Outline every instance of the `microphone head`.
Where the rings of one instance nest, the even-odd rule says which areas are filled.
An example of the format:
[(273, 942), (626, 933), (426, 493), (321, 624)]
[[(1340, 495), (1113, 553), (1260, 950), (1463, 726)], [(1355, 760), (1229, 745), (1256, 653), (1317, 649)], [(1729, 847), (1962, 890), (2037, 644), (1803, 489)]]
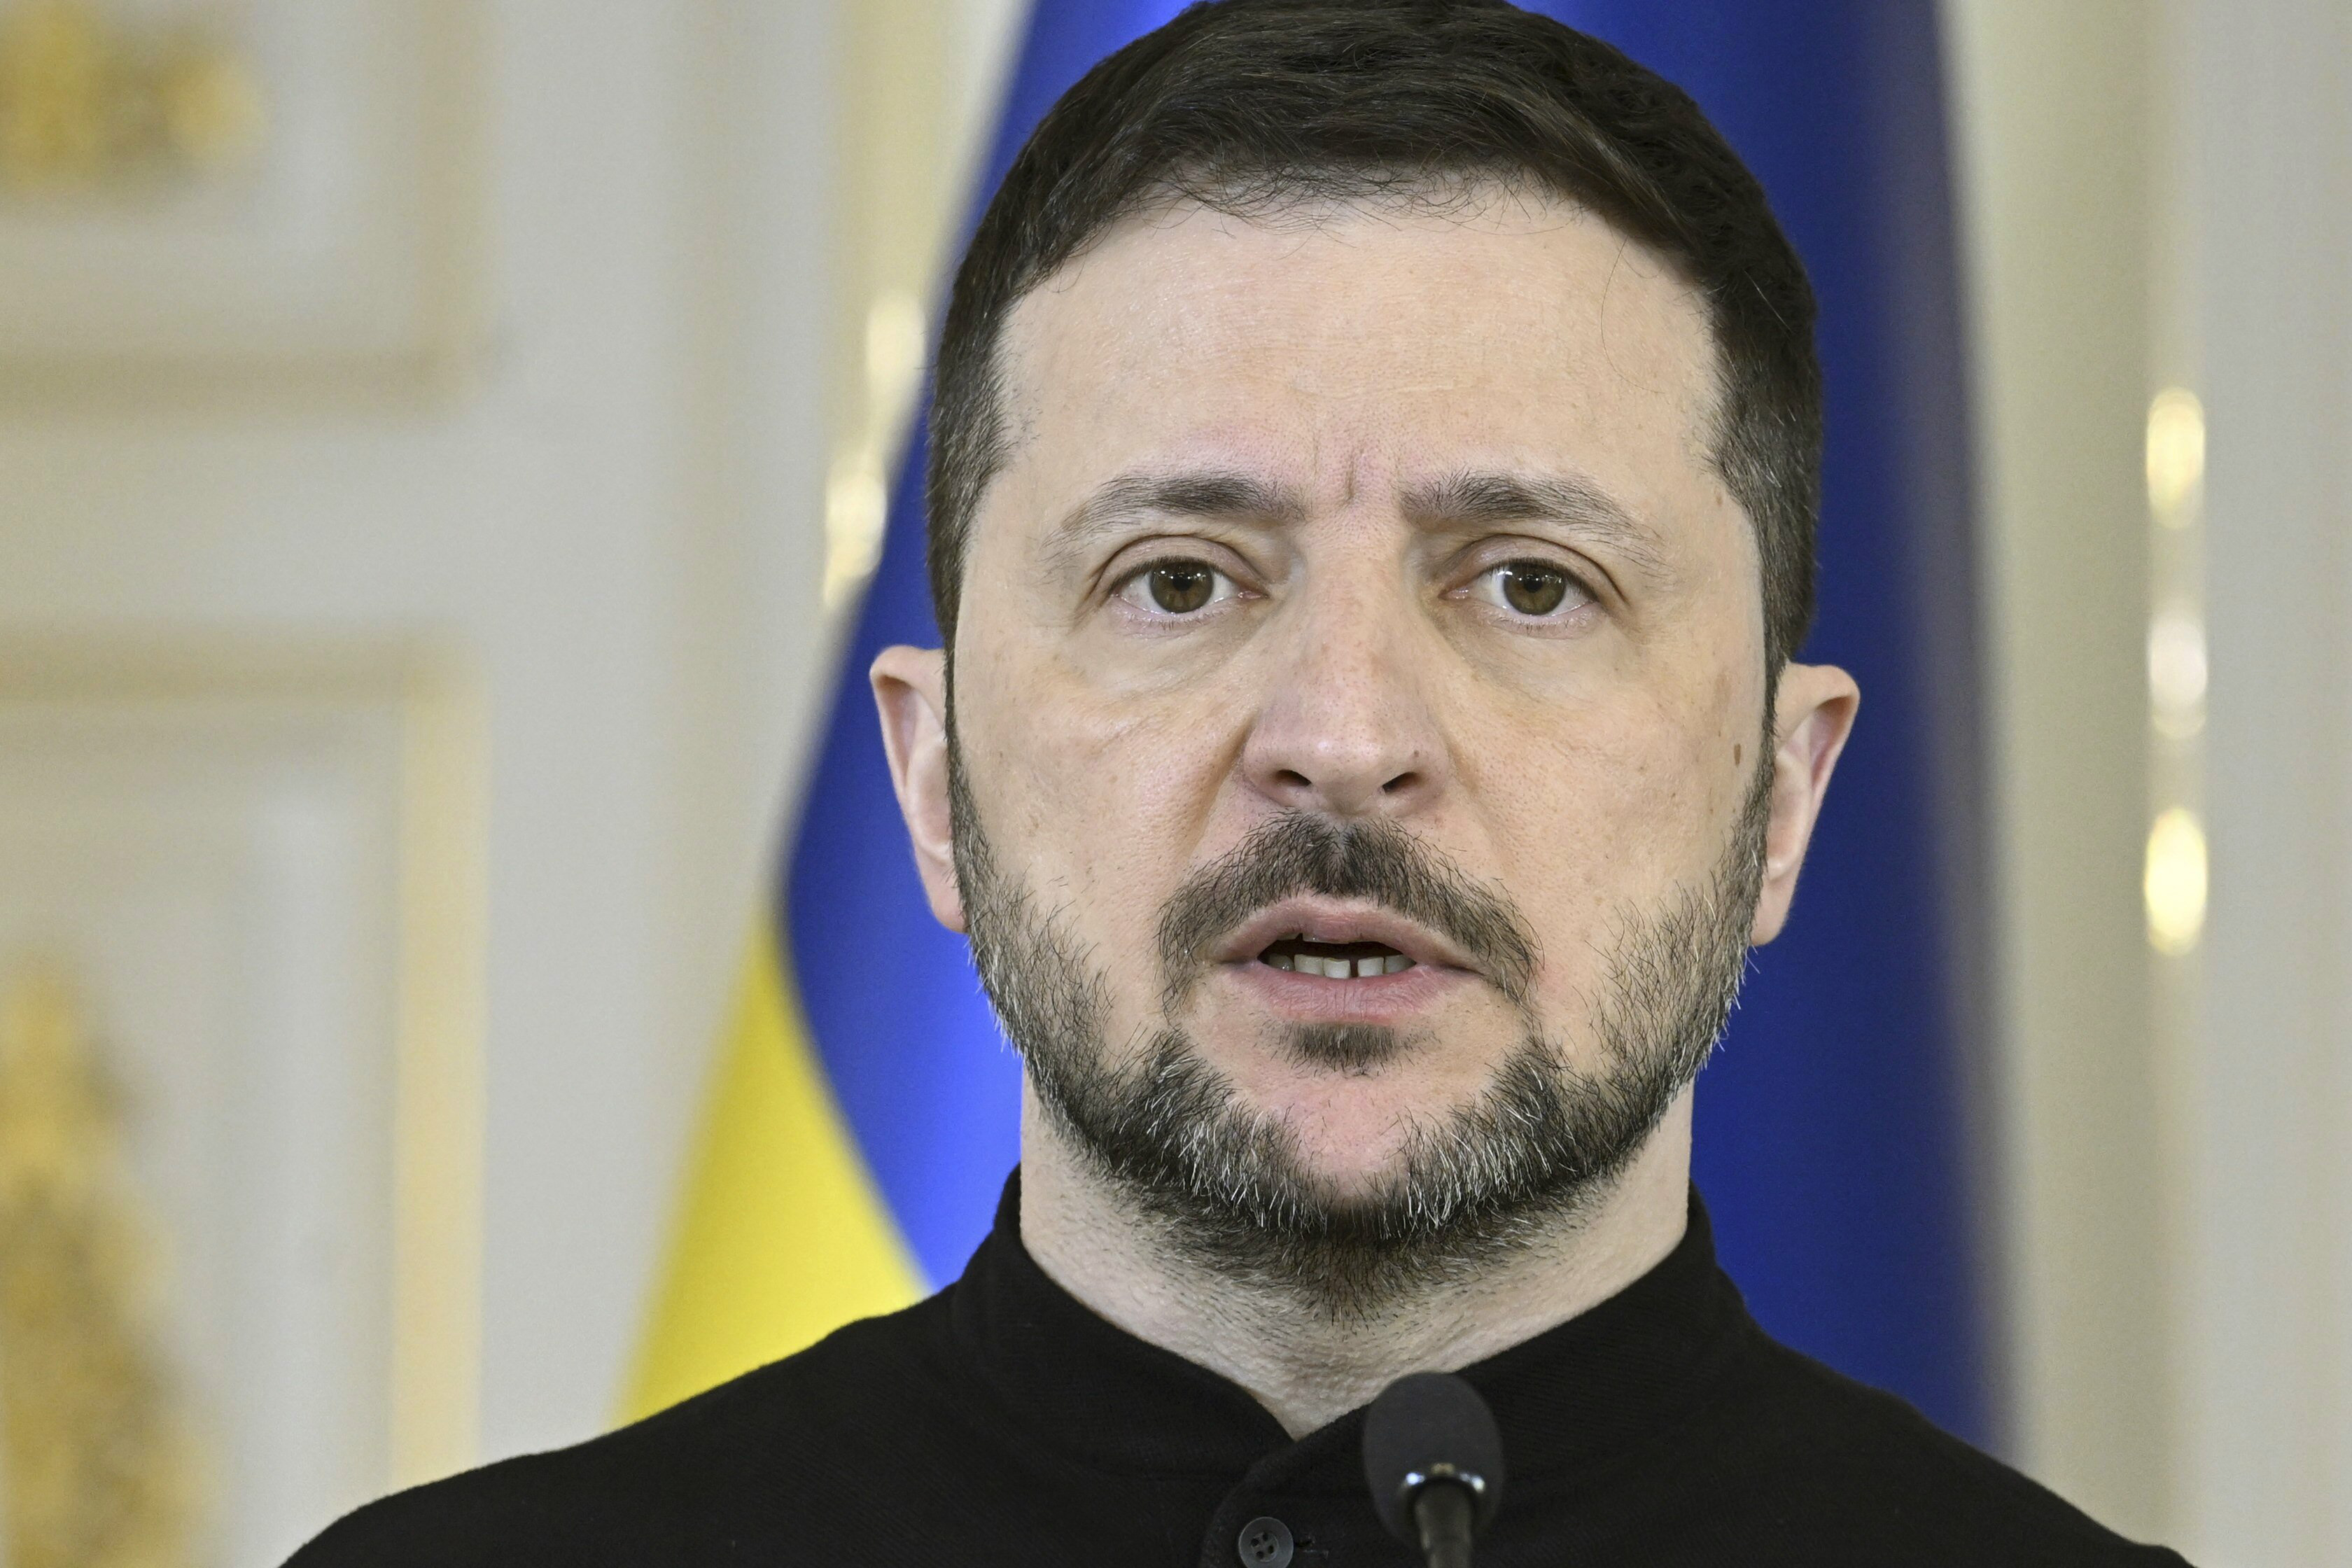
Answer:
[(1485, 1399), (1465, 1380), (1449, 1373), (1412, 1373), (1394, 1382), (1373, 1401), (1366, 1415), (1362, 1437), (1365, 1472), (1374, 1508), (1390, 1531), (1412, 1544), (1420, 1539), (1411, 1503), (1423, 1485), (1441, 1479), (1458, 1482), (1473, 1495), (1477, 1524), (1487, 1523), (1499, 1505), (1505, 1478), (1500, 1434)]

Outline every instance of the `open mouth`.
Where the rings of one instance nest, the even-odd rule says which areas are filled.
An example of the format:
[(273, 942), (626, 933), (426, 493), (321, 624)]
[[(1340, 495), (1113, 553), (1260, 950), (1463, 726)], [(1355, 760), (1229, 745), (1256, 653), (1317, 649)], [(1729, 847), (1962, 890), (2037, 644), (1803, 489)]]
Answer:
[(1353, 980), (1396, 973), (1414, 967), (1414, 961), (1391, 946), (1370, 942), (1335, 943), (1312, 941), (1300, 936), (1288, 936), (1272, 942), (1259, 952), (1257, 961), (1276, 969), (1338, 980)]

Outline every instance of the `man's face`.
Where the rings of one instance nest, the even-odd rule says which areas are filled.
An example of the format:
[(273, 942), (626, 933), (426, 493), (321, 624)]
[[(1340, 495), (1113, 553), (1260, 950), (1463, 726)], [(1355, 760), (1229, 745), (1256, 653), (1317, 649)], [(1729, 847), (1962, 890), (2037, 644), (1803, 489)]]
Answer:
[[(1132, 221), (1026, 298), (1009, 321), (1001, 353), (1008, 450), (972, 526), (953, 658), (953, 725), (969, 837), (984, 829), (992, 903), (1084, 984), (1090, 1070), (1099, 1083), (1165, 1073), (1178, 1041), (1192, 1082), (1215, 1084), (1226, 1117), (1277, 1131), (1297, 1171), (1340, 1203), (1391, 1185), (1436, 1128), (1484, 1106), (1531, 1059), (1605, 1084), (1625, 1067), (1610, 1011), (1625, 998), (1629, 952), (1763, 891), (1752, 920), (1767, 940), (1783, 913), (1815, 802), (1853, 708), (1842, 695), (1823, 722), (1811, 689), (1768, 736), (1759, 564), (1751, 526), (1711, 462), (1716, 357), (1702, 305), (1671, 271), (1579, 209), (1503, 197), (1449, 213), (1336, 208), (1258, 224), (1190, 206)], [(962, 925), (968, 899), (948, 865), (936, 667), (877, 665), (895, 762), (935, 910)], [(1799, 776), (1775, 778), (1792, 725)], [(1730, 911), (1734, 948), (1750, 931), (1747, 910)]]

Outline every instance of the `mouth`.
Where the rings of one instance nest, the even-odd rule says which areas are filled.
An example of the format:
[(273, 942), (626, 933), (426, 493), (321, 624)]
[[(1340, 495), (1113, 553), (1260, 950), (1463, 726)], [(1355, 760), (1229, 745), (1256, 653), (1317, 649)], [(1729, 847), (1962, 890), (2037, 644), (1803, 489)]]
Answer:
[(1265, 910), (1233, 933), (1214, 956), (1244, 972), (1276, 971), (1305, 977), (1355, 984), (1422, 971), (1424, 976), (1475, 973), (1471, 962), (1444, 940), (1419, 923), (1385, 909), (1307, 898), (1288, 900)]
[(1487, 980), (1483, 969), (1444, 935), (1388, 907), (1357, 900), (1302, 895), (1270, 905), (1235, 928), (1205, 956), (1248, 1003), (1294, 1025), (1409, 1027), (1428, 1023), (1439, 1008), (1460, 1005)]

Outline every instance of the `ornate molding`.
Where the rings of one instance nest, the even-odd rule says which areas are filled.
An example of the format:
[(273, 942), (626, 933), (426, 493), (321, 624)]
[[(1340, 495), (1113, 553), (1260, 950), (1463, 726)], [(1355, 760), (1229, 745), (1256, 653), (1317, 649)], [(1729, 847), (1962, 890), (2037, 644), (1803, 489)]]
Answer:
[(24, 965), (0, 988), (0, 1479), (5, 1479), (7, 1560), (16, 1568), (169, 1568), (187, 1563), (201, 1483), (181, 1390), (153, 1332), (152, 1293), (158, 1268), (152, 1228), (130, 1179), (122, 1137), (121, 1100), (93, 1045), (75, 992), (53, 968)]

